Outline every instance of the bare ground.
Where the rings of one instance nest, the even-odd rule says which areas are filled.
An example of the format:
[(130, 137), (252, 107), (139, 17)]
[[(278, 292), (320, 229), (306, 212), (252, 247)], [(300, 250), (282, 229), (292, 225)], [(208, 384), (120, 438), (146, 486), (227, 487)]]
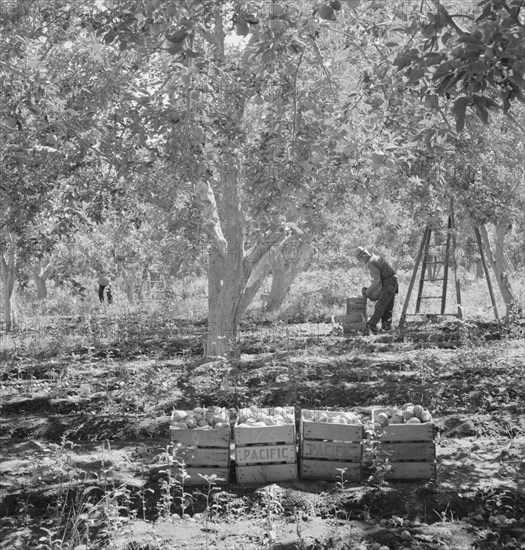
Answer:
[[(239, 344), (240, 357), (228, 363), (200, 359), (199, 335), (157, 331), (146, 339), (124, 338), (103, 342), (99, 347), (63, 349), (56, 354), (24, 349), (6, 352), (2, 374), (2, 414), (0, 420), (1, 548), (75, 548), (71, 519), (78, 513), (77, 531), (89, 534), (90, 548), (163, 549), (329, 549), (386, 547), (396, 549), (524, 549), (525, 545), (525, 355), (521, 334), (507, 333), (499, 327), (450, 325), (385, 336), (345, 338), (331, 332), (329, 324), (283, 326), (276, 328), (247, 327)], [(433, 412), (436, 429), (438, 481), (379, 483), (373, 456), (365, 449), (363, 482), (343, 484), (300, 480), (264, 486), (238, 486), (233, 463), (229, 486), (215, 487), (207, 500), (204, 488), (186, 488), (184, 518), (180, 498), (166, 502), (165, 473), (170, 460), (168, 431), (170, 410), (211, 404), (229, 407), (234, 418), (236, 407), (254, 404), (262, 406), (293, 405), (299, 408), (335, 408), (358, 411), (366, 424), (373, 406), (401, 404), (408, 401), (422, 403)]]

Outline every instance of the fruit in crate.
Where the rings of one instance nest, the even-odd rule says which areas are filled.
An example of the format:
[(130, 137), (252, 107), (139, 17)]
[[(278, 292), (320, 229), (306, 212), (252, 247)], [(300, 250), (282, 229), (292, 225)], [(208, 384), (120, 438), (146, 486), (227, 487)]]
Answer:
[(197, 423), (198, 421), (192, 416), (188, 416), (185, 421), (188, 428), (196, 428), (198, 424)]
[(310, 421), (314, 421), (315, 419), (314, 411), (310, 410), (303, 410), (302, 413), (302, 418), (305, 420)]
[(276, 407), (272, 409), (264, 408), (259, 408), (255, 406), (239, 410), (238, 421), (238, 427), (253, 427), (276, 426), (280, 426), (294, 423), (294, 412), (292, 407)]
[[(432, 416), (430, 412), (421, 405), (415, 405), (411, 403), (405, 403), (400, 409), (396, 408), (390, 411), (382, 411), (375, 414), (375, 423), (385, 427), (390, 424), (415, 424), (432, 422)], [(385, 425), (385, 422), (384, 414), (387, 418), (387, 421)]]
[(171, 426), (174, 429), (198, 429), (203, 430), (214, 429), (225, 429), (229, 427), (229, 414), (224, 408), (213, 406), (207, 408), (197, 407), (190, 411), (173, 411)]
[(403, 414), (401, 410), (394, 410), (390, 419), (390, 423), (393, 424), (399, 424), (403, 423)]
[(312, 421), (318, 423), (345, 424), (352, 425), (357, 424), (361, 424), (361, 421), (355, 413), (347, 411), (326, 411), (304, 410), (302, 412), (302, 419), (305, 421)]
[(389, 425), (389, 418), (386, 412), (380, 412), (376, 417), (376, 422), (382, 426), (383, 427), (385, 427)]
[(184, 411), (174, 410), (172, 414), (172, 422), (183, 422), (185, 418), (186, 418), (188, 414), (187, 411)]

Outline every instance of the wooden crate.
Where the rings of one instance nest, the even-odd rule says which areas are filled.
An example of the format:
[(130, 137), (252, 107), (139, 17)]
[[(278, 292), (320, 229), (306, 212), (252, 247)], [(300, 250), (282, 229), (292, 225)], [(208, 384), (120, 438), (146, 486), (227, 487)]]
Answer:
[(358, 311), (363, 313), (366, 317), (367, 305), (367, 297), (363, 296), (359, 296), (361, 297), (347, 298), (347, 302), (346, 313), (349, 314), (354, 311)]
[(351, 313), (347, 315), (335, 316), (334, 321), (342, 325), (343, 329), (343, 334), (347, 335), (365, 331), (367, 329), (366, 320), (366, 316), (362, 313), (357, 311)]
[(436, 451), (434, 437), (434, 423), (430, 422), (419, 424), (391, 424), (383, 428), (376, 420), (377, 416), (380, 412), (391, 413), (391, 408), (377, 408), (372, 410), (372, 416), (374, 427), (380, 438), (380, 458), (388, 459), (391, 464), (391, 468), (386, 477), (392, 480), (423, 480), (436, 478)]
[[(297, 478), (297, 459), (295, 417), (293, 408), (287, 408), (291, 422), (284, 425), (250, 426), (240, 425), (238, 420), (234, 427), (235, 459), (236, 476), (238, 484), (246, 484), (274, 482), (278, 481), (293, 480)], [(276, 409), (265, 409), (271, 416)]]
[[(231, 432), (230, 427), (218, 429), (204, 429), (200, 428), (184, 429), (173, 427), (174, 421), (170, 427), (170, 439), (174, 449), (175, 461), (184, 463), (184, 470), (189, 477), (184, 480), (185, 485), (201, 485), (207, 483), (200, 475), (210, 476), (215, 475), (220, 478), (213, 482), (218, 485), (224, 485), (229, 483), (230, 467), (230, 454)], [(175, 464), (173, 468), (173, 475), (180, 480), (183, 472), (181, 465)]]
[[(362, 476), (362, 464), (364, 429), (363, 424), (335, 424), (320, 420), (325, 417), (335, 416), (337, 412), (314, 410), (316, 411), (303, 410), (300, 423), (300, 477), (307, 479), (318, 479), (331, 480), (342, 479), (356, 481), (360, 481)], [(342, 475), (341, 469), (346, 469)]]

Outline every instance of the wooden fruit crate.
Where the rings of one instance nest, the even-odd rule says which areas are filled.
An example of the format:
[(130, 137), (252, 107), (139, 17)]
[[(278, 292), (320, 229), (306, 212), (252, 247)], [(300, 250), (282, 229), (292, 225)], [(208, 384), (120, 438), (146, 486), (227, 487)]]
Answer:
[(364, 314), (360, 312), (356, 311), (351, 313), (347, 315), (335, 316), (334, 321), (342, 325), (343, 329), (343, 334), (351, 334), (357, 331), (363, 331), (367, 328), (366, 322), (366, 318)]
[[(295, 417), (293, 408), (286, 408), (292, 421), (283, 425), (249, 426), (240, 424), (238, 420), (234, 428), (235, 458), (236, 476), (238, 484), (263, 484), (269, 482), (292, 480), (297, 479), (297, 461)], [(270, 416), (274, 414), (275, 409), (266, 409)], [(243, 413), (241, 409), (239, 416)]]
[(436, 450), (434, 438), (434, 422), (429, 422), (418, 424), (391, 424), (383, 428), (376, 419), (380, 412), (391, 412), (390, 408), (377, 408), (372, 410), (372, 416), (374, 427), (380, 438), (380, 458), (388, 459), (391, 464), (391, 468), (386, 477), (392, 480), (430, 480), (436, 478)]
[[(170, 428), (170, 439), (174, 449), (175, 462), (184, 463), (184, 470), (189, 477), (185, 477), (184, 484), (189, 485), (202, 485), (207, 483), (201, 476), (210, 476), (215, 475), (219, 478), (213, 482), (217, 485), (225, 485), (229, 483), (230, 467), (230, 456), (231, 430), (229, 426), (218, 429), (206, 429), (198, 427), (194, 428), (182, 429), (172, 425), (177, 423), (172, 421)], [(183, 468), (180, 464), (175, 464), (173, 468), (175, 478), (181, 479)]]
[[(335, 417), (338, 413), (332, 411), (310, 410), (303, 410), (301, 415), (300, 428), (300, 478), (309, 479), (338, 480), (342, 475), (344, 480), (353, 481), (360, 481), (362, 476), (362, 463), (364, 428), (363, 424), (339, 424), (322, 421), (326, 418)], [(344, 474), (339, 470), (345, 469)]]

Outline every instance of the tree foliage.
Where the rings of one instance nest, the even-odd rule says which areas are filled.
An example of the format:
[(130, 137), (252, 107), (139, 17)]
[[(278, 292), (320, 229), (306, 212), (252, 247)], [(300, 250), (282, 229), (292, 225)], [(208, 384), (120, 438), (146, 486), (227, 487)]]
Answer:
[[(464, 129), (466, 110), (472, 110), (484, 123), (488, 123), (490, 111), (501, 109), (505, 113), (509, 112), (514, 101), (525, 102), (524, 92), (525, 88), (525, 19), (522, 0), (484, 0), (479, 3), (479, 9), (467, 14), (454, 12), (454, 8), (447, 9), (440, 0), (432, 0), (436, 11), (427, 13), (422, 21), (414, 21), (406, 30), (414, 36), (415, 40), (404, 48), (393, 62), (410, 81), (419, 83), (424, 93), (440, 96), (453, 103), (452, 110), (458, 131)], [(461, 7), (461, 3), (456, 3), (456, 9)]]

